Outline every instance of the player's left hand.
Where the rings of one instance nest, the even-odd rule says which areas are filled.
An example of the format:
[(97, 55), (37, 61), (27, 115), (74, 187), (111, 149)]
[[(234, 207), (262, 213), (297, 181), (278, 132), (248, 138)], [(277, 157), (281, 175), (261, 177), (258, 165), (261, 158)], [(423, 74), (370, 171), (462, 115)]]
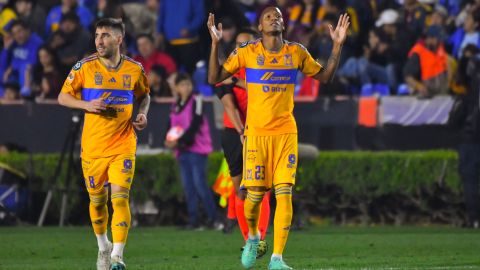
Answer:
[(332, 25), (329, 25), (330, 35), (334, 43), (334, 44), (341, 45), (345, 42), (347, 36), (347, 32), (350, 24), (348, 13), (347, 15), (346, 13), (341, 15), (338, 21), (336, 28), (334, 30)]
[(145, 114), (141, 113), (139, 113), (136, 118), (137, 119), (133, 122), (133, 126), (138, 130), (143, 130), (147, 125), (147, 118)]

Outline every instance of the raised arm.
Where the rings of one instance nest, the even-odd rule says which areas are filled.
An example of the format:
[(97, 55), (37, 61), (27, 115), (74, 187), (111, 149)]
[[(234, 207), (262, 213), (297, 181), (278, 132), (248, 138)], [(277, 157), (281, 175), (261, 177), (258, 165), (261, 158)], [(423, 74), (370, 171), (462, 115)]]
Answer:
[(350, 24), (348, 14), (344, 13), (346, 14), (341, 15), (334, 31), (332, 24), (331, 26), (329, 24), (330, 34), (333, 41), (333, 46), (332, 51), (327, 63), (326, 67), (314, 76), (314, 78), (322, 82), (326, 83), (330, 82), (333, 78), (339, 62), (342, 48), (347, 36), (347, 32)]
[(218, 58), (218, 44), (222, 37), (223, 32), (221, 22), (218, 26), (218, 30), (215, 25), (214, 14), (210, 13), (208, 18), (207, 25), (209, 31), (212, 39), (211, 49), (209, 61), (208, 76), (208, 83), (215, 84), (222, 81), (231, 76), (227, 71), (220, 66)]

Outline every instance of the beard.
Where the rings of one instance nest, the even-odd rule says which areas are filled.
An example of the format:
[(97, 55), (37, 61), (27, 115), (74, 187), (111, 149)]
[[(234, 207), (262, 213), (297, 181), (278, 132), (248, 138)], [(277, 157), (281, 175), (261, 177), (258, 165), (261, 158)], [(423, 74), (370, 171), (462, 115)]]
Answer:
[(100, 52), (97, 47), (97, 52), (101, 57), (106, 58), (107, 58), (107, 59), (112, 57), (113, 55), (113, 50), (106, 47), (104, 47), (103, 52)]

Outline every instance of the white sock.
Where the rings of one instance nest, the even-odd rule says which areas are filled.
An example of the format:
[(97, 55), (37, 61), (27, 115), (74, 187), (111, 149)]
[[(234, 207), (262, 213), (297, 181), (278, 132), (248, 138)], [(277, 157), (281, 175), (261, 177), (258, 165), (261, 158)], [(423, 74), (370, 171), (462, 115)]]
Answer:
[(109, 243), (110, 243), (108, 239), (107, 234), (96, 234), (97, 241), (98, 245), (100, 251), (104, 251), (108, 250)]
[(260, 238), (260, 233), (259, 233), (256, 235), (251, 235), (249, 232), (248, 237), (250, 240), (259, 240)]
[(272, 254), (271, 258), (274, 259), (275, 258), (281, 260), (282, 260), (282, 254)]
[(118, 256), (121, 258), (123, 258), (123, 252), (125, 245), (125, 243), (114, 243), (113, 246), (113, 250), (111, 254), (111, 257)]

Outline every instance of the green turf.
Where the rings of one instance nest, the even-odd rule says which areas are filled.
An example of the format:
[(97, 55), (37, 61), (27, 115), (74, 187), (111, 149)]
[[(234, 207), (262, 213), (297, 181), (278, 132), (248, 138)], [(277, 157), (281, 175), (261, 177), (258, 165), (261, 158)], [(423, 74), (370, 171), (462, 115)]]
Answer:
[[(296, 269), (360, 269), (364, 270), (375, 269), (480, 269), (480, 231), (455, 228), (437, 227), (379, 227), (357, 228), (335, 227), (315, 227), (305, 230), (291, 232), (284, 258), (287, 263)], [(239, 257), (242, 241), (237, 231), (228, 236), (214, 231), (204, 231), (200, 232), (184, 231), (174, 228), (161, 227), (159, 228), (135, 228), (131, 230), (125, 258), (128, 269), (241, 269)], [(90, 228), (82, 227), (65, 228), (61, 229), (54, 227), (48, 228), (23, 227), (19, 228), (0, 228), (0, 269), (94, 269), (97, 250), (95, 239)], [(269, 255), (257, 261), (256, 269), (266, 269), (269, 259)], [(272, 246), (272, 234), (266, 237), (270, 245), (270, 255)]]

